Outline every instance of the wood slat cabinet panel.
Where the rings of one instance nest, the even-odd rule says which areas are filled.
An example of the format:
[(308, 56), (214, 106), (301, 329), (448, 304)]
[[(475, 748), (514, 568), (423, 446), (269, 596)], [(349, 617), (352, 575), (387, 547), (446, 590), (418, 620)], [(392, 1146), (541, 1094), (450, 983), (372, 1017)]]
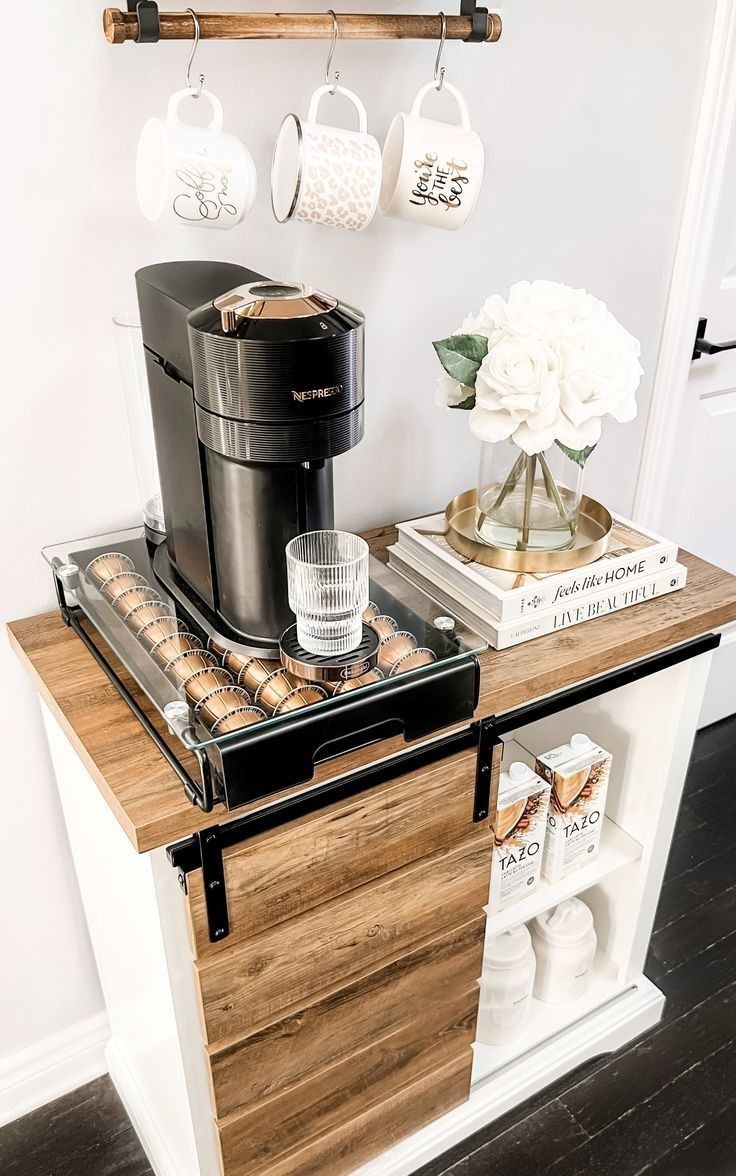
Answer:
[(489, 827), (482, 825), (482, 836), (474, 836), (449, 852), (432, 855), (263, 932), (212, 961), (197, 965), (206, 1040), (211, 1044), (237, 1040), (313, 1001), (318, 994), (340, 987), (477, 916), (488, 898), (492, 842)]
[[(340, 1125), (276, 1160), (266, 1170), (269, 1176), (345, 1176), (357, 1167), (467, 1099), (469, 1091), (472, 1051), (466, 1050), (445, 1065), (427, 1072), (384, 1102), (367, 1106), (350, 1095), (350, 1086), (346, 1093), (346, 1114)], [(220, 1139), (225, 1176), (250, 1176), (255, 1170), (243, 1166), (238, 1151), (238, 1137), (233, 1133)]]
[[(343, 1043), (344, 1057), (272, 1097), (256, 1100), (250, 1109), (218, 1123), (226, 1174), (269, 1172), (276, 1161), (352, 1120), (372, 1106), (384, 1104), (414, 1081), (450, 1063), (464, 1059), (469, 1087), (478, 998), (478, 983), (464, 975), (464, 986), (457, 973), (444, 987), (441, 1000), (422, 1000), (417, 991), (415, 1015), (408, 1018), (403, 1025), (351, 1053)], [(473, 931), (476, 949), (480, 938), (476, 927)], [(379, 1151), (384, 1142), (378, 1139)]]
[(359, 1163), (468, 1097), (483, 945), (492, 852), (490, 823), (472, 821), (477, 755), (475, 748), (456, 752), (273, 829), (264, 828), (224, 854), (231, 935), (216, 945), (209, 944), (201, 873), (190, 874), (188, 904), (215, 1119), (225, 1176), (347, 1173)]
[[(384, 1055), (402, 1053), (407, 1061), (437, 1038), (454, 1048), (471, 1044), (477, 1000), (477, 980), (481, 973), (485, 919), (479, 911), (478, 918), (331, 993), (236, 1044), (209, 1053), (216, 1113), (222, 1119), (261, 1105), (298, 1085), (302, 1093), (286, 1101), (291, 1105), (316, 1096), (305, 1089), (309, 1081), (320, 1075), (316, 1089), (344, 1094), (341, 1062), (366, 1055), (380, 1043)], [(383, 1084), (387, 1090), (392, 1080), (389, 1074)], [(337, 1086), (331, 1077), (340, 1072)]]
[(228, 938), (214, 945), (209, 942), (201, 873), (190, 874), (189, 906), (194, 952), (200, 961), (231, 955), (234, 945), (316, 906), (427, 855), (449, 848), (473, 836), (483, 838), (484, 828), (471, 822), (477, 753), (472, 749), (443, 758), (419, 771), (399, 776), (374, 788), (261, 834), (223, 853), (231, 932)]

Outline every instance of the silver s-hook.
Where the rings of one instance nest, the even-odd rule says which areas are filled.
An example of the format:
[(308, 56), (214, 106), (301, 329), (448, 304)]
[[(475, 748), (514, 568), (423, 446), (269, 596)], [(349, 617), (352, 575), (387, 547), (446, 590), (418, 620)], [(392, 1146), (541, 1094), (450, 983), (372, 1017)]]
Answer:
[(327, 11), (332, 18), (333, 25), (331, 45), (328, 54), (325, 70), (325, 84), (331, 86), (331, 93), (335, 94), (340, 77), (340, 70), (335, 71), (334, 77), (330, 79), (330, 71), (339, 35), (339, 26), (337, 17), (335, 12), (331, 9)]
[(445, 68), (441, 66), (441, 61), (445, 44), (447, 29), (447, 22), (444, 12), (439, 13), (441, 23), (440, 30), (440, 39), (434, 69), (434, 79), (435, 87), (438, 92), (442, 90), (445, 77)]
[[(186, 11), (191, 15), (194, 25), (194, 42), (186, 68), (186, 89), (193, 89), (191, 82), (191, 72), (193, 63), (199, 46), (200, 36), (200, 26), (198, 18), (193, 9), (189, 8)], [(203, 89), (205, 80), (204, 75), (200, 73), (196, 92), (192, 96), (196, 98), (200, 97)]]

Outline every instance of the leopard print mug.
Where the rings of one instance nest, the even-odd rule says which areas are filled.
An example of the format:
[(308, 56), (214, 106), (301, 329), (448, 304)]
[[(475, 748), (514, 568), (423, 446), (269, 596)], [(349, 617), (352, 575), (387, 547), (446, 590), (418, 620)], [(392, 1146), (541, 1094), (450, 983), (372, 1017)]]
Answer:
[[(377, 209), (381, 186), (381, 152), (376, 139), (367, 133), (367, 114), (363, 104), (356, 94), (341, 86), (323, 85), (312, 94), (306, 122), (294, 114), (287, 115), (282, 124), (275, 145), (271, 173), (271, 192), (274, 215), (280, 223), (295, 218), (304, 221), (361, 232), (370, 224)], [(318, 122), (319, 106), (325, 95), (339, 93), (352, 103), (358, 114), (359, 130), (351, 131)]]

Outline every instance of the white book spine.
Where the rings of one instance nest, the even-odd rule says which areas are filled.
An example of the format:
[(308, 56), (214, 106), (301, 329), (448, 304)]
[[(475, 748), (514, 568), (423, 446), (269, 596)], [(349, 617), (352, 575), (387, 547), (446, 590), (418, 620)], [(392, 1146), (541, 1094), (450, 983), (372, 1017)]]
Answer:
[(636, 551), (630, 551), (566, 573), (529, 581), (518, 589), (500, 590), (490, 579), (486, 579), (480, 565), (465, 564), (410, 528), (404, 531), (400, 525), (398, 546), (401, 552), (422, 565), (430, 576), (436, 571), (462, 590), (467, 597), (491, 613), (496, 620), (503, 623), (533, 616), (552, 608), (562, 608), (574, 600), (586, 599), (669, 569), (676, 563), (679, 548), (673, 543), (662, 541)]
[(428, 592), (452, 614), (487, 640), (495, 648), (501, 650), (636, 605), (681, 589), (686, 585), (687, 570), (683, 565), (676, 563), (662, 572), (584, 598), (573, 604), (537, 613), (520, 621), (500, 623), (445, 581), (427, 579), (423, 570), (406, 558), (405, 553), (389, 548), (389, 565)]

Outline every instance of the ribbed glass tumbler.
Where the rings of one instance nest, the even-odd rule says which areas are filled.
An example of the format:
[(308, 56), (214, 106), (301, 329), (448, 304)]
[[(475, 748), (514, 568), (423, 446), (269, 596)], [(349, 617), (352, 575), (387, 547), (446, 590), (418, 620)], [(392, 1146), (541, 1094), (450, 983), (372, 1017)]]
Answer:
[(362, 615), (369, 603), (369, 549), (365, 541), (352, 533), (333, 530), (307, 532), (290, 541), (286, 548), (289, 604), (296, 615), (298, 641), (306, 651), (319, 656), (333, 656), (349, 652), (360, 644), (362, 636)]

